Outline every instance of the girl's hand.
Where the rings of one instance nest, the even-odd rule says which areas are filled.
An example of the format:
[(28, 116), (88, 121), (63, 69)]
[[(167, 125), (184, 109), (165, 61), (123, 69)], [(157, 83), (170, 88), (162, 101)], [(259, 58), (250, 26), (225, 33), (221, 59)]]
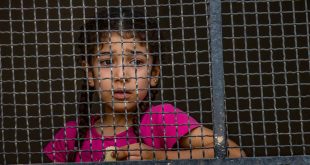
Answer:
[[(117, 152), (115, 152), (111, 155), (114, 157), (118, 160), (155, 160), (160, 160), (164, 153), (163, 151), (159, 151), (153, 150), (153, 148), (149, 146), (142, 143), (135, 143), (133, 144), (132, 144), (118, 148)], [(154, 151), (156, 152), (153, 152)]]

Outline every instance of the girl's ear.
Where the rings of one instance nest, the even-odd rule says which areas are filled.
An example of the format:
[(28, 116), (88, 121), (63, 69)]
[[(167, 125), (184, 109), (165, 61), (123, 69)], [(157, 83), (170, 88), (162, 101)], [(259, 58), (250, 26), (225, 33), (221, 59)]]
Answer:
[(159, 77), (158, 79), (160, 72), (160, 67), (158, 66), (154, 66), (152, 67), (151, 76), (151, 82), (150, 83), (151, 87), (155, 87), (158, 83), (158, 81)]
[(94, 80), (94, 76), (91, 68), (88, 67), (88, 63), (86, 61), (82, 61), (82, 65), (84, 70), (87, 75), (88, 73), (88, 78), (87, 76), (88, 80), (88, 84), (90, 87), (94, 87), (94, 83), (95, 85)]

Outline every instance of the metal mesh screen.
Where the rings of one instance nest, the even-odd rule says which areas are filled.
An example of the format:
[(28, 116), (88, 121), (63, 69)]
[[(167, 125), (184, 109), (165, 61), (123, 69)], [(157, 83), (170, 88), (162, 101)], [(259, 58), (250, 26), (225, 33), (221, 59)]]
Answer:
[(306, 1), (260, 1), (256, 2), (223, 2), (223, 33), (225, 77), (226, 107), (228, 134), (235, 137), (245, 149), (249, 155), (254, 156), (304, 155), (309, 154), (309, 60), (309, 3)]
[[(154, 1), (139, 0), (123, 1), (99, 1), (95, 0), (63, 1), (5, 1), (0, 1), (0, 27), (1, 31), (0, 48), (0, 104), (1, 111), (0, 162), (4, 164), (35, 163), (50, 162), (42, 150), (49, 142), (55, 140), (54, 135), (70, 121), (77, 121), (79, 114), (78, 109), (84, 103), (91, 107), (93, 113), (104, 117), (102, 110), (103, 104), (101, 97), (95, 94), (94, 99), (88, 99), (84, 102), (79, 101), (83, 92), (90, 94), (91, 88), (82, 89), (85, 79), (85, 68), (78, 59), (84, 54), (79, 51), (78, 35), (84, 31), (80, 27), (90, 20), (103, 9), (110, 8), (137, 8), (145, 13), (145, 18), (152, 18), (156, 20), (156, 31), (164, 33), (165, 38), (158, 38), (157, 42), (166, 46), (161, 53), (164, 59), (159, 59), (160, 72), (158, 94), (154, 100), (147, 99), (145, 102), (156, 105), (171, 104), (174, 108), (178, 107), (202, 125), (214, 131), (215, 145), (208, 148), (214, 150), (216, 159), (210, 161), (222, 160), (228, 156), (226, 152), (229, 148), (219, 137), (226, 139), (226, 137), (237, 143), (248, 157), (309, 155), (310, 143), (310, 107), (309, 103), (310, 93), (310, 58), (309, 1), (222, 1), (184, 0)], [(179, 152), (178, 159), (183, 148), (177, 143), (172, 150)], [(153, 31), (146, 26), (145, 31)], [(201, 149), (208, 149), (206, 145)]]

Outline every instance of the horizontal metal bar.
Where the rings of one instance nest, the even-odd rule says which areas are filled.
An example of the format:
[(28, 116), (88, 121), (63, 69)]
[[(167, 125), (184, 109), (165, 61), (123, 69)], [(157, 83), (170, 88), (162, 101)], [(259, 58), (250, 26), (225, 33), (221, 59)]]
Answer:
[[(229, 159), (206, 159), (188, 160), (184, 160), (162, 161), (129, 161), (111, 162), (107, 162), (101, 163), (102, 164), (113, 165), (111, 164), (128, 165), (142, 165), (146, 164), (151, 165), (162, 165), (166, 164), (167, 165), (189, 165), (187, 164), (193, 165), (197, 164), (202, 165), (202, 164), (213, 165), (246, 165), (250, 164), (261, 165), (271, 165), (276, 164), (274, 165), (285, 164), (294, 164), (298, 165), (305, 164), (310, 164), (310, 156), (284, 156), (282, 157), (261, 157), (251, 158)], [(89, 164), (101, 164), (99, 163), (88, 163)], [(75, 163), (71, 163), (69, 164), (73, 164)]]

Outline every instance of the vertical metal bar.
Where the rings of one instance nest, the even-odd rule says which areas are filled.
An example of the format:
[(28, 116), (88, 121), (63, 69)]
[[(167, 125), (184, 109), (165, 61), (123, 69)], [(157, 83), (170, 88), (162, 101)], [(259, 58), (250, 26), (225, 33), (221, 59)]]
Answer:
[(3, 102), (4, 104), (3, 97), (3, 83), (4, 85), (3, 81), (2, 76), (3, 78), (2, 59), (2, 55), (1, 46), (0, 49), (0, 69), (1, 67), (0, 72), (0, 107), (1, 111), (0, 109), (1, 125), (1, 133), (2, 149), (1, 147), (2, 151), (2, 158), (3, 164), (7, 164), (6, 161), (6, 156), (5, 145), (6, 141), (5, 143), (4, 132), (4, 109)]
[(19, 164), (19, 149), (17, 143), (18, 143), (17, 138), (17, 118), (18, 120), (17, 113), (17, 107), (16, 102), (17, 104), (16, 95), (16, 87), (15, 72), (14, 55), (14, 48), (13, 31), (13, 22), (12, 3), (13, 2), (9, 1), (9, 8), (8, 6), (9, 11), (9, 15), (10, 33), (10, 47), (11, 53), (10, 51), (11, 61), (10, 60), (11, 64), (12, 84), (12, 92), (13, 96), (14, 114), (14, 146), (16, 150), (15, 149), (16, 159), (16, 164)]
[[(61, 72), (61, 86), (62, 104), (62, 113), (63, 125), (66, 130), (66, 104), (65, 97), (66, 93), (64, 71), (64, 61), (63, 44), (64, 46), (63, 40), (62, 21), (61, 8), (61, 4), (60, 0), (57, 0), (57, 7), (58, 25), (59, 35), (59, 39), (60, 57), (59, 55), (60, 61), (60, 68), (59, 68)], [(64, 131), (65, 148), (66, 152), (70, 150), (68, 144), (68, 139), (67, 131)], [(66, 160), (68, 160), (68, 154), (66, 154)], [(50, 67), (49, 69), (51, 69)]]
[[(292, 147), (293, 147), (292, 138), (292, 133), (291, 122), (290, 118), (291, 116), (290, 111), (290, 107), (289, 96), (290, 98), (289, 91), (289, 86), (286, 84), (290, 83), (288, 81), (287, 75), (288, 76), (287, 64), (286, 60), (288, 55), (286, 53), (285, 49), (282, 49), (283, 57), (283, 68), (284, 72), (285, 88), (285, 97), (286, 103), (287, 121), (289, 141), (290, 155), (293, 155), (294, 151)], [(280, 7), (281, 25), (282, 36), (285, 36), (284, 23), (283, 11), (282, 2), (279, 2)], [(285, 37), (282, 37), (282, 48), (285, 48), (286, 42), (286, 41)], [(295, 15), (293, 11), (293, 16), (295, 22)], [(296, 62), (298, 61), (298, 57), (296, 57)], [(296, 30), (295, 27), (294, 25), (294, 30)], [(299, 52), (296, 52), (296, 56), (298, 53)], [(297, 65), (296, 64), (298, 70), (298, 63)], [(294, 12), (294, 6), (292, 9), (293, 9)], [(296, 38), (295, 36), (295, 40), (296, 42)], [(295, 35), (297, 34), (295, 33), (294, 33)], [(297, 49), (296, 51), (298, 51)], [(296, 73), (298, 74), (298, 72)], [(298, 75), (296, 76), (298, 77)]]
[[(264, 84), (263, 80), (265, 76), (263, 74), (263, 57), (262, 59), (263, 51), (263, 46), (261, 46), (262, 41), (260, 37), (259, 37), (261, 33), (259, 19), (259, 12), (258, 14), (259, 8), (259, 4), (258, 3), (254, 3), (255, 7), (255, 18), (256, 34), (257, 40), (256, 38), (258, 54), (258, 59), (259, 77), (259, 84), (260, 92), (260, 101), (262, 109), (264, 109), (266, 108), (264, 107), (269, 107), (265, 104), (264, 100), (264, 96), (265, 94), (263, 84)], [(256, 151), (255, 141), (254, 134), (253, 122), (251, 122), (251, 126), (252, 146), (252, 154), (255, 158), (257, 152)], [(265, 118), (265, 111), (263, 110), (262, 111), (261, 115), (263, 124), (263, 128), (264, 136), (263, 134), (264, 142), (264, 146), (267, 146), (267, 135), (264, 133), (266, 133)], [(265, 155), (267, 155), (268, 154), (266, 150), (265, 151)]]
[[(299, 108), (301, 109), (302, 108), (301, 103), (301, 97), (299, 96), (302, 96), (301, 89), (302, 89), (301, 84), (301, 77), (300, 70), (301, 72), (299, 60), (301, 58), (297, 57), (302, 53), (299, 53), (300, 48), (298, 48), (298, 42), (297, 38), (298, 32), (298, 27), (296, 27), (296, 23), (298, 23), (296, 12), (298, 12), (294, 9), (296, 8), (298, 4), (297, 3), (295, 7), (295, 3), (296, 2), (292, 1), (292, 9), (293, 17), (294, 43), (295, 52), (296, 64), (296, 69), (297, 83), (298, 99)], [(292, 130), (295, 130), (291, 128), (292, 121), (290, 119), (290, 115), (289, 113), (290, 111), (291, 110), (287, 109), (288, 115), (288, 119), (289, 137), (290, 151), (291, 155), (294, 155), (292, 147), (293, 143)], [(309, 58), (310, 53), (308, 50), (308, 58)], [(285, 77), (287, 79), (288, 74), (286, 74)], [(306, 118), (301, 115), (302, 118), (300, 119)], [(287, 105), (287, 106), (289, 109), (290, 105)], [(308, 49), (309, 49), (309, 43), (308, 45)], [(287, 99), (287, 104), (289, 103)], [(302, 138), (303, 136), (305, 134), (302, 134)], [(287, 86), (286, 84), (286, 88), (287, 90)], [(287, 96), (289, 97), (288, 94)], [(306, 11), (305, 13), (307, 13)], [(308, 20), (307, 18), (306, 20)], [(308, 23), (307, 25), (309, 25)]]
[(272, 41), (272, 31), (271, 22), (272, 24), (271, 15), (271, 7), (270, 2), (267, 2), (268, 26), (268, 34), (269, 44), (270, 50), (269, 48), (271, 66), (272, 84), (272, 94), (273, 106), (274, 122), (276, 129), (276, 140), (277, 156), (280, 156), (281, 154), (280, 142), (279, 129), (279, 122), (277, 112), (278, 111), (277, 108), (279, 103), (277, 102), (276, 85), (275, 68), (274, 51), (272, 50), (273, 48), (274, 43)]
[[(298, 101), (299, 107), (298, 105), (300, 119), (301, 129), (301, 136), (302, 142), (303, 154), (306, 155), (306, 143), (305, 139), (306, 135), (305, 136), (304, 127), (305, 129), (303, 122), (305, 117), (303, 115), (302, 110), (301, 99), (300, 86), (298, 86), (298, 92), (299, 98), (298, 96)], [(310, 27), (306, 26), (306, 35), (308, 36), (307, 39), (308, 55), (309, 69), (310, 71)], [(310, 22), (309, 12), (305, 12), (306, 21), (305, 21), (307, 26), (308, 24), (309, 25)], [(309, 11), (308, 4), (310, 4), (309, 2), (305, 1), (305, 11)]]
[[(143, 1), (143, 5), (144, 16), (145, 30), (146, 28), (145, 34), (146, 38), (145, 39), (147, 47), (146, 45), (146, 51), (149, 52), (149, 48), (150, 49), (148, 45), (150, 45), (149, 42), (148, 27), (149, 29), (148, 22), (148, 16), (147, 5), (147, 1), (145, 0)], [(142, 155), (143, 150), (142, 147), (142, 141), (143, 143), (142, 139), (140, 129), (138, 129), (139, 135), (139, 142), (140, 154)], [(140, 126), (141, 120), (141, 115), (139, 110), (137, 111), (138, 119), (138, 123)], [(135, 66), (135, 77), (137, 81), (136, 82), (136, 89), (138, 89), (137, 86), (138, 88), (137, 80), (138, 82), (137, 77), (137, 70)], [(140, 160), (143, 160), (141, 155)], [(147, 61), (149, 57), (150, 56), (147, 56)], [(150, 97), (150, 93), (148, 94)], [(148, 92), (150, 92), (150, 91), (149, 89)], [(134, 12), (133, 15), (134, 17)], [(133, 29), (135, 30), (134, 27)], [(139, 90), (137, 93), (138, 94)]]
[[(102, 102), (102, 97), (99, 93), (98, 97), (99, 101), (100, 117), (100, 121), (101, 125), (103, 125), (103, 119), (104, 111), (103, 106), (104, 106)], [(110, 20), (108, 20), (108, 43), (104, 43), (107, 44), (109, 45), (110, 52), (112, 50), (111, 47), (111, 41), (110, 24)], [(101, 133), (102, 149), (108, 148), (106, 146), (105, 148), (104, 139), (105, 141), (104, 134), (104, 127), (105, 126), (100, 126)], [(106, 1), (107, 13), (108, 18), (110, 16), (109, 11), (110, 9), (109, 8), (110, 6), (109, 1)], [(110, 73), (112, 76), (112, 69), (110, 69)], [(101, 88), (100, 86), (100, 93), (102, 89)], [(113, 82), (112, 78), (111, 81)], [(114, 89), (113, 87), (112, 89)], [(113, 105), (114, 107), (114, 104)], [(104, 157), (105, 159), (105, 156)]]
[[(189, 94), (188, 83), (187, 64), (186, 64), (187, 62), (185, 46), (185, 34), (184, 15), (184, 11), (183, 4), (182, 0), (180, 0), (180, 2), (181, 26), (182, 32), (181, 30), (182, 42), (182, 55), (184, 63), (183, 65), (185, 88), (186, 112), (189, 115), (190, 112), (189, 109), (189, 104), (188, 99), (189, 101), (189, 97), (188, 92)], [(193, 150), (192, 141), (192, 137), (189, 137), (189, 143), (190, 155), (190, 159), (192, 159), (192, 148)], [(188, 132), (190, 132), (189, 120), (189, 116), (188, 117)], [(178, 126), (177, 129), (178, 131)]]
[(21, 16), (22, 28), (22, 49), (23, 67), (24, 85), (24, 89), (25, 95), (24, 93), (25, 105), (25, 113), (26, 131), (27, 142), (28, 152), (28, 158), (29, 162), (27, 163), (31, 164), (31, 157), (30, 150), (31, 152), (30, 141), (30, 136), (29, 117), (28, 92), (28, 88), (27, 69), (26, 63), (27, 59), (26, 52), (26, 42), (25, 31), (26, 33), (25, 26), (25, 19), (24, 4), (22, 0), (21, 3)]
[[(44, 2), (46, 3), (45, 9), (46, 17), (46, 27), (47, 35), (46, 33), (47, 45), (47, 52), (48, 70), (48, 81), (49, 91), (48, 89), (49, 95), (49, 99), (51, 103), (53, 103), (53, 94), (52, 85), (53, 87), (52, 78), (52, 67), (51, 49), (51, 42), (50, 19), (50, 9), (49, 4), (48, 2)], [(51, 104), (49, 105), (50, 113), (51, 131), (54, 136), (55, 134), (55, 130), (54, 117), (53, 104)], [(56, 153), (54, 152), (56, 147), (55, 148), (54, 142), (52, 146), (53, 155), (53, 159), (54, 161), (56, 157)], [(52, 135), (52, 141), (55, 141), (55, 137), (53, 136)]]
[[(203, 117), (202, 112), (202, 101), (201, 90), (199, 68), (199, 60), (197, 38), (198, 40), (197, 33), (197, 28), (196, 11), (195, 6), (196, 8), (196, 4), (194, 1), (192, 5), (193, 13), (193, 19), (194, 37), (195, 55), (196, 76), (197, 82), (198, 93), (199, 103), (200, 119), (200, 123), (203, 123), (204, 125), (204, 122), (202, 118)], [(202, 157), (205, 158), (205, 152), (202, 152)], [(206, 147), (203, 142), (202, 144), (202, 148), (204, 148)], [(205, 140), (204, 139), (203, 135), (202, 137), (201, 135), (201, 141)], [(201, 132), (203, 131), (203, 127), (201, 127)]]
[[(72, 46), (73, 60), (73, 72), (74, 78), (73, 82), (74, 92), (74, 106), (76, 110), (75, 111), (75, 120), (77, 124), (78, 122), (79, 104), (78, 99), (79, 101), (78, 94), (78, 89), (77, 82), (78, 84), (77, 78), (78, 76), (77, 71), (78, 66), (77, 59), (80, 57), (78, 56), (82, 56), (80, 52), (76, 51), (77, 41), (75, 40), (74, 33), (74, 25), (73, 8), (73, 0), (71, 0), (69, 1), (70, 5), (70, 23), (71, 39), (73, 47)], [(78, 135), (78, 127), (76, 127), (76, 131)], [(73, 150), (76, 151), (76, 146), (74, 146)], [(76, 137), (79, 137), (77, 134)], [(78, 148), (79, 149), (80, 149), (79, 145)], [(76, 153), (75, 156), (77, 157)], [(76, 138), (75, 140), (77, 140)]]
[(221, 7), (221, 0), (211, 0), (210, 3), (210, 37), (211, 41), (210, 45), (211, 47), (212, 79), (212, 96), (213, 94), (212, 101), (213, 120), (214, 140), (214, 144), (215, 158), (222, 159), (226, 157), (226, 133), (225, 122), (224, 99), (224, 76), (223, 59), (222, 30)]
[[(173, 44), (174, 40), (173, 32), (173, 28), (172, 19), (173, 21), (172, 12), (172, 2), (168, 1), (168, 8), (169, 28), (168, 27), (169, 31), (170, 49), (171, 55), (170, 53), (171, 58), (171, 62), (172, 78), (171, 76), (172, 85), (173, 99), (174, 107), (176, 107), (176, 82), (175, 67), (175, 63), (174, 58), (175, 60), (175, 54), (173, 53), (175, 49)], [(166, 134), (166, 129), (164, 129), (164, 135), (165, 153), (165, 159), (167, 159), (167, 146), (166, 139), (167, 141)], [(161, 97), (160, 99), (161, 101), (162, 106), (164, 101), (163, 94), (163, 89), (161, 89), (160, 91), (161, 93)], [(160, 87), (163, 87), (163, 82), (161, 78), (160, 83)], [(176, 143), (177, 147), (181, 146), (180, 145), (179, 142)], [(180, 159), (180, 154), (178, 151), (178, 159)], [(160, 72), (163, 73), (162, 66)]]
[[(252, 98), (251, 100), (253, 94), (251, 92), (250, 78), (251, 70), (251, 64), (249, 64), (249, 56), (252, 54), (248, 52), (250, 45), (249, 43), (248, 45), (248, 39), (249, 41), (247, 34), (248, 29), (247, 28), (247, 23), (246, 14), (247, 16), (246, 9), (246, 5), (244, 1), (242, 3), (242, 8), (243, 32), (244, 48), (246, 69), (245, 70), (246, 74), (245, 78), (246, 76), (247, 89), (247, 93), (248, 97), (247, 98), (249, 106), (250, 123), (251, 128), (251, 132), (252, 142), (254, 150), (255, 150), (255, 145), (254, 126), (254, 117), (253, 113), (256, 113), (253, 111)], [(264, 116), (262, 116), (263, 127), (263, 131), (265, 134), (264, 124), (265, 126)], [(265, 155), (267, 155), (267, 150), (265, 146)], [(237, 68), (234, 69), (237, 71)], [(264, 114), (264, 111), (261, 113)], [(264, 142), (266, 142), (265, 140)]]
[[(132, 28), (134, 32), (135, 28), (135, 17), (134, 4), (133, 0), (131, 0), (130, 3), (131, 6), (130, 7), (132, 15), (131, 19), (132, 23)], [(129, 122), (127, 116), (129, 114), (126, 114), (126, 126), (127, 124), (126, 131), (126, 141), (127, 145), (130, 145), (129, 140), (129, 135), (128, 130)], [(137, 67), (135, 64), (134, 70), (135, 88), (137, 89), (139, 88), (138, 84)], [(136, 52), (137, 40), (138, 39), (135, 33), (133, 33), (133, 44), (134, 52)], [(132, 124), (138, 124), (139, 126), (141, 122), (140, 117), (141, 114), (139, 109), (137, 109), (136, 114), (138, 116), (137, 123), (132, 122), (134, 123)], [(136, 99), (136, 107), (139, 107), (139, 90), (137, 90), (135, 91)], [(139, 138), (139, 144), (141, 148), (141, 134), (141, 133), (140, 129), (137, 129), (137, 131), (139, 135), (138, 140)], [(135, 56), (134, 58), (135, 62), (137, 59)], [(153, 155), (155, 155), (154, 153), (154, 149), (153, 151)], [(142, 151), (143, 150), (140, 150), (140, 154)], [(149, 90), (148, 92), (150, 92)], [(149, 93), (148, 95), (150, 95)]]
[[(99, 62), (99, 56), (101, 42), (99, 38), (100, 38), (99, 31), (99, 26), (98, 22), (99, 18), (98, 7), (98, 1), (96, 0), (94, 2), (94, 10), (96, 22), (96, 31), (96, 57)], [(97, 92), (95, 91), (89, 91), (91, 86), (87, 85), (87, 91), (88, 89), (87, 95), (87, 99), (88, 105), (87, 103), (88, 109), (87, 107), (88, 111), (88, 130), (90, 130), (92, 129), (91, 116), (92, 106), (94, 99), (92, 98), (93, 96), (93, 92)], [(90, 147), (91, 161), (94, 161), (93, 140), (94, 136), (92, 132), (93, 131), (89, 131), (89, 139), (85, 139), (90, 141)], [(102, 78), (102, 76), (100, 70), (101, 69), (99, 63), (97, 62), (95, 70), (96, 68), (98, 72), (98, 77), (94, 76), (91, 78), (96, 78), (99, 84), (101, 84)], [(102, 89), (100, 85), (99, 86), (99, 93), (101, 93)], [(100, 96), (98, 96), (101, 102), (102, 99), (100, 94), (97, 94)], [(102, 106), (103, 105), (99, 104), (100, 108), (100, 113), (102, 109)], [(88, 61), (88, 64), (91, 64), (91, 61)], [(93, 68), (91, 72), (93, 72), (94, 68)], [(86, 137), (86, 134), (83, 136)], [(93, 90), (97, 90), (96, 88)], [(91, 67), (94, 67), (94, 63), (93, 66)], [(94, 57), (90, 58), (93, 59), (93, 58)], [(94, 82), (96, 81), (94, 80), (93, 80)], [(88, 51), (87, 54), (89, 53)], [(97, 79), (98, 78), (100, 79)]]
[[(158, 41), (161, 41), (161, 37), (160, 20), (160, 5), (159, 0), (156, 0), (156, 19), (158, 31)], [(159, 50), (158, 52), (160, 73), (163, 73), (163, 68), (162, 63), (163, 65), (162, 55), (159, 54), (162, 53), (167, 53), (163, 51), (167, 51), (165, 50), (166, 49), (162, 50), (161, 42), (159, 42), (158, 49)], [(151, 132), (152, 142), (152, 146), (156, 146), (155, 145), (154, 128), (155, 127), (151, 126)], [(162, 84), (162, 78), (158, 77), (159, 81), (159, 82), (157, 83)], [(152, 153), (153, 151), (153, 155), (155, 158), (155, 147), (153, 147)], [(150, 124), (152, 125), (154, 121), (153, 122), (153, 118), (150, 118)], [(151, 101), (149, 101), (149, 107), (151, 107)], [(159, 91), (162, 91), (162, 85), (160, 85), (161, 90)], [(178, 159), (180, 154), (178, 150)], [(177, 147), (179, 146), (177, 141)], [(165, 155), (165, 158), (167, 158), (167, 155)], [(162, 76), (162, 74), (158, 75), (161, 76)], [(158, 85), (157, 88), (159, 87)], [(149, 100), (151, 100), (150, 98)]]
[[(43, 108), (41, 110), (41, 102), (40, 85), (40, 74), (39, 69), (36, 69), (36, 84), (37, 88), (38, 108), (38, 114), (39, 132), (40, 142), (39, 140), (40, 146), (40, 150), (41, 154), (40, 158), (41, 162), (39, 163), (43, 163), (44, 162), (43, 157), (44, 157), (43, 148), (43, 143), (42, 138), (43, 140), (42, 125), (42, 116), (41, 111)], [(34, 26), (34, 30), (35, 36), (34, 34), (35, 40), (35, 51), (36, 63), (36, 67), (39, 68), (39, 53), (38, 34), (37, 17), (37, 13), (36, 2), (37, 1), (33, 0), (33, 6)]]
[[(234, 27), (239, 23), (235, 23), (234, 20), (234, 15), (233, 4), (234, 3), (230, 2), (230, 10), (229, 10), (231, 14), (230, 13), (231, 29), (232, 39), (233, 61), (233, 67), (234, 69), (233, 74), (235, 78), (234, 79), (235, 88), (234, 86), (235, 95), (236, 113), (237, 116), (238, 130), (239, 137), (238, 135), (239, 145), (242, 146), (242, 136), (239, 135), (243, 135), (241, 133), (241, 123), (240, 116), (241, 116), (240, 112), (241, 106), (239, 103), (238, 83), (237, 68), (237, 57), (236, 49), (238, 49), (238, 47), (236, 41), (237, 32), (235, 32), (235, 28)], [(251, 128), (253, 128), (253, 124), (251, 121)], [(252, 142), (254, 145), (254, 138), (251, 139), (253, 139)], [(253, 133), (252, 136), (253, 138)], [(254, 146), (253, 148), (255, 149)]]

